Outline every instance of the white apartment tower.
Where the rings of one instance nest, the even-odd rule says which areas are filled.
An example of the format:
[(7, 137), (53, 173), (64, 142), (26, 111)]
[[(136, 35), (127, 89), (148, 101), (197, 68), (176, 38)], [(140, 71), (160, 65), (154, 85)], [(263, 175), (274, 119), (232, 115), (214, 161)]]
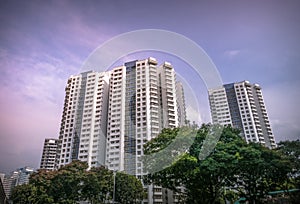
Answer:
[[(111, 72), (109, 99), (109, 104), (107, 132), (106, 157), (106, 165), (111, 169), (125, 172), (134, 175), (140, 178), (147, 173), (143, 171), (142, 155), (143, 157), (143, 144), (155, 137), (159, 134), (162, 129), (168, 127), (173, 128), (179, 126), (178, 111), (178, 105), (184, 105), (184, 103), (177, 103), (176, 78), (175, 72), (171, 64), (166, 62), (159, 66), (155, 58), (147, 58), (149, 59), (127, 62), (122, 66), (114, 68)], [(144, 203), (161, 203), (164, 201), (162, 188), (155, 186), (148, 186), (148, 199)], [(184, 93), (180, 92), (182, 98)], [(184, 110), (181, 114), (185, 114)], [(183, 110), (184, 106), (180, 109)], [(181, 117), (185, 118), (185, 115)]]
[(175, 72), (170, 63), (166, 62), (157, 68), (157, 62), (153, 57), (143, 60), (128, 62), (123, 66), (114, 68), (111, 72), (109, 100), (106, 153), (106, 165), (115, 170), (124, 171), (130, 174), (139, 176), (143, 175), (141, 158), (143, 154), (143, 144), (157, 136), (163, 128), (169, 127), (173, 128), (178, 126), (177, 102), (175, 82), (176, 80)]
[(214, 89), (209, 90), (209, 97), (212, 120), (213, 123), (225, 125), (231, 125), (241, 130), (241, 134), (247, 142), (257, 142), (263, 144), (268, 147), (272, 148), (276, 147), (274, 136), (272, 132), (266, 109), (263, 98), (261, 88), (258, 84), (252, 84), (247, 81), (242, 81), (242, 82), (227, 84), (222, 87)]
[(163, 128), (169, 127), (173, 128), (179, 126), (178, 121), (178, 109), (176, 85), (176, 75), (174, 70), (171, 64), (167, 62), (164, 62), (158, 69), (158, 85), (160, 107), (161, 123), (160, 130)]
[(103, 72), (101, 73), (89, 71), (69, 78), (67, 84), (65, 91), (66, 92), (64, 106), (58, 143), (58, 148), (56, 162), (56, 169), (71, 162), (73, 160), (77, 160), (86, 161), (90, 167), (103, 165), (105, 161), (106, 128), (107, 120), (108, 94), (109, 72)]
[(58, 140), (56, 139), (45, 138), (43, 149), (42, 156), (40, 164), (40, 169), (43, 169), (51, 171), (55, 169), (55, 163), (56, 159), (57, 147)]
[[(142, 161), (143, 153), (143, 145), (148, 141), (157, 136), (163, 128), (173, 128), (184, 124), (185, 118), (185, 112), (184, 95), (181, 83), (176, 86), (176, 75), (171, 63), (165, 62), (159, 66), (157, 60), (151, 57), (147, 59), (128, 62), (107, 72), (86, 72), (69, 78), (66, 89), (66, 94), (59, 138), (57, 155), (56, 160), (56, 169), (69, 163), (73, 160), (78, 159), (82, 161), (87, 161), (90, 167), (95, 166), (106, 165), (109, 169), (117, 171), (122, 171), (136, 176), (141, 179), (147, 172), (143, 172), (143, 165)], [(162, 189), (151, 185), (148, 189), (148, 198), (144, 203), (163, 203), (163, 198)], [(177, 111), (180, 110), (180, 118)], [(176, 90), (178, 86), (180, 90)]]

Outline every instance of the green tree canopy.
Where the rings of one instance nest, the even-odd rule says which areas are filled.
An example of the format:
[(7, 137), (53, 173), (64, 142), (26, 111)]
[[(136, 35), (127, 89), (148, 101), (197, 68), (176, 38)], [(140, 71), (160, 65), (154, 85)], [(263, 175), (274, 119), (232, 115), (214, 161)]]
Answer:
[(12, 191), (12, 193), (10, 197), (11, 200), (13, 200), (13, 203), (16, 204), (33, 203), (35, 203), (35, 190), (34, 186), (33, 186), (29, 184), (23, 184), (25, 185), (20, 185), (15, 187)]
[(273, 150), (256, 143), (250, 143), (245, 147), (241, 148), (240, 153), (241, 158), (238, 164), (239, 165), (238, 178), (238, 184), (236, 188), (241, 196), (246, 198), (252, 203), (258, 203), (267, 196), (269, 192), (276, 190), (282, 189), (284, 184), (288, 181), (289, 172), (292, 172), (291, 164), (283, 155)]
[(103, 203), (107, 200), (111, 200), (112, 198), (113, 186), (113, 172), (109, 170), (103, 166), (95, 168), (93, 168), (88, 172), (86, 172), (86, 175), (84, 184), (82, 190), (82, 192), (84, 200), (88, 200), (93, 204), (99, 203)]
[[(63, 167), (56, 171), (50, 171), (40, 170), (32, 175), (30, 178), (29, 184), (16, 187), (11, 196), (12, 203), (21, 204), (31, 203), (40, 204), (48, 204), (52, 203), (63, 204), (74, 204), (80, 201), (88, 201), (92, 204), (96, 204), (112, 202), (114, 181), (113, 176), (113, 172), (102, 166), (88, 170), (88, 166), (86, 162), (74, 161), (73, 162)], [(140, 180), (133, 176), (118, 172), (116, 176), (116, 201), (120, 203), (137, 203), (142, 200), (144, 191)]]
[[(277, 151), (278, 151), (286, 156), (290, 162), (292, 166), (292, 170), (290, 174), (290, 177), (289, 182), (286, 183), (286, 189), (290, 188), (299, 189), (300, 189), (300, 140), (295, 140), (297, 141), (282, 141), (278, 143)], [(290, 194), (293, 203), (297, 203), (300, 199), (300, 193), (298, 190), (297, 192)]]
[(293, 166), (293, 174), (295, 175), (299, 175), (300, 173), (300, 140), (295, 140), (297, 141), (282, 141), (278, 143), (278, 145), (277, 150), (287, 156), (287, 157), (291, 162)]
[(135, 176), (126, 174), (121, 172), (116, 172), (115, 189), (115, 200), (117, 203), (128, 204), (136, 204), (141, 203), (144, 197), (144, 192), (142, 184)]
[[(185, 186), (185, 190), (186, 203), (223, 203), (226, 196), (233, 198), (237, 196), (228, 194), (235, 193), (246, 198), (250, 202), (257, 202), (264, 198), (270, 190), (280, 187), (287, 178), (288, 172), (291, 170), (289, 161), (281, 154), (273, 150), (268, 149), (258, 144), (247, 144), (240, 135), (238, 130), (228, 126), (222, 127), (218, 125), (203, 125), (196, 132), (192, 140), (193, 142), (186, 152), (182, 152), (173, 163), (159, 171), (151, 171), (152, 166), (156, 170), (159, 163), (167, 157), (171, 157), (172, 154), (163, 155), (159, 158), (152, 159), (150, 164), (146, 163), (146, 167), (150, 168), (149, 175), (145, 178), (145, 182), (155, 184), (176, 191), (178, 186)], [(183, 139), (188, 138), (185, 133), (190, 131), (185, 126), (184, 130), (174, 129), (168, 129), (163, 131), (161, 135), (144, 145), (144, 154), (150, 154), (162, 151), (166, 148), (166, 144), (172, 144), (177, 137)], [(183, 137), (179, 133), (186, 135)]]

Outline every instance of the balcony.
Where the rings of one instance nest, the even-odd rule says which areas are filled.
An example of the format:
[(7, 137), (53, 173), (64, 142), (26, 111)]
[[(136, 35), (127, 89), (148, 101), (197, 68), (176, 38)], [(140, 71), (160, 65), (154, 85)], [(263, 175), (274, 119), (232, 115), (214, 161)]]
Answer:
[(172, 102), (173, 103), (174, 102), (174, 98), (173, 97), (171, 98), (172, 97), (167, 97), (167, 102)]

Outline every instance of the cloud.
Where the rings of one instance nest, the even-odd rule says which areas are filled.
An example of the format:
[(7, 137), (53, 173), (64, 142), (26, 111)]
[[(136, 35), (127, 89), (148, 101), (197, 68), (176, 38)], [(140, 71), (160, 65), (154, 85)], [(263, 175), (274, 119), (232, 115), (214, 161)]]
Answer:
[[(23, 6), (27, 8), (19, 11), (17, 16), (13, 15), (6, 11), (0, 14), (0, 19), (5, 19), (5, 23), (0, 26), (0, 128), (0, 161), (1, 167), (0, 171), (8, 172), (24, 165), (29, 165), (36, 168), (39, 164), (44, 138), (49, 137), (57, 138), (59, 129), (63, 103), (64, 99), (64, 90), (66, 82), (69, 76), (81, 72), (80, 68), (84, 60), (90, 52), (106, 40), (111, 36), (109, 27), (105, 28), (95, 20), (85, 21), (85, 15), (77, 15), (79, 12), (70, 12), (70, 8), (66, 5), (57, 6), (58, 5), (37, 6), (29, 2)], [(10, 8), (12, 13), (15, 9)], [(21, 20), (18, 16), (22, 16)]]
[[(187, 120), (188, 120), (192, 123), (194, 122), (199, 125), (209, 122), (207, 119), (209, 116), (209, 112), (206, 111), (208, 107), (205, 103), (208, 99), (206, 93), (207, 93), (206, 88), (201, 81), (197, 81), (199, 90), (195, 90), (191, 85), (191, 83), (188, 79), (183, 77), (178, 71), (176, 74), (177, 75), (177, 79), (182, 83), (184, 91), (185, 102), (186, 108)], [(177, 68), (176, 66), (175, 69)]]
[(295, 140), (300, 139), (300, 128), (297, 122), (292, 121), (288, 120), (278, 120), (274, 119), (276, 120), (271, 120), (272, 128), (273, 128), (273, 132), (275, 136), (276, 140), (276, 142), (288, 140)]
[(191, 123), (195, 122), (196, 124), (201, 125), (201, 123), (204, 121), (202, 121), (200, 112), (195, 107), (191, 106), (192, 105), (188, 103), (186, 106), (187, 120), (191, 121), (189, 122)]
[(224, 52), (224, 56), (228, 58), (230, 58), (230, 59), (235, 57), (241, 53), (241, 50), (228, 50)]
[(38, 167), (44, 138), (49, 137), (57, 138), (59, 128), (64, 96), (64, 89), (68, 76), (72, 73), (77, 72), (78, 68), (71, 66), (66, 62), (43, 53), (38, 54), (32, 53), (27, 57), (15, 55), (4, 49), (0, 49), (0, 105), (0, 136), (1, 140), (0, 147), (0, 159), (1, 167), (0, 171), (8, 172), (23, 165), (29, 165), (34, 167)]
[(290, 82), (284, 83), (263, 87), (263, 93), (266, 106), (268, 114), (271, 124), (275, 138), (277, 142), (284, 140), (294, 140), (300, 138), (300, 129), (299, 125), (300, 117), (299, 110), (300, 98), (300, 94), (298, 88), (300, 86), (299, 82), (292, 81)]

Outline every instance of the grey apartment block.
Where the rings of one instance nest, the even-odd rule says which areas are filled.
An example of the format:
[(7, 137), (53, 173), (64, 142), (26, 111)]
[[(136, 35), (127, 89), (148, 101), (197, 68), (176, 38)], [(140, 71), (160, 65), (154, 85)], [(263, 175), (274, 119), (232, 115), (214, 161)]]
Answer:
[(46, 140), (45, 138), (43, 149), (42, 156), (40, 164), (40, 169), (43, 169), (51, 171), (55, 169), (55, 163), (57, 151), (57, 147), (58, 141), (57, 139), (47, 138)]
[(177, 81), (176, 84), (176, 90), (177, 102), (178, 122), (179, 126), (185, 126), (186, 124), (187, 119), (186, 116), (186, 105), (185, 101), (184, 92), (183, 86), (181, 82)]
[(9, 198), (14, 187), (20, 185), (26, 184), (29, 182), (29, 178), (30, 176), (34, 171), (34, 169), (26, 166), (18, 169), (5, 176), (3, 181), (3, 185), (6, 196)]
[(272, 132), (263, 97), (261, 87), (257, 84), (252, 84), (247, 81), (242, 81), (242, 82), (227, 84), (221, 87), (209, 90), (209, 97), (212, 120), (213, 123), (225, 125), (231, 125), (241, 130), (241, 134), (247, 142), (257, 142), (262, 144), (270, 148), (276, 147), (275, 139)]

